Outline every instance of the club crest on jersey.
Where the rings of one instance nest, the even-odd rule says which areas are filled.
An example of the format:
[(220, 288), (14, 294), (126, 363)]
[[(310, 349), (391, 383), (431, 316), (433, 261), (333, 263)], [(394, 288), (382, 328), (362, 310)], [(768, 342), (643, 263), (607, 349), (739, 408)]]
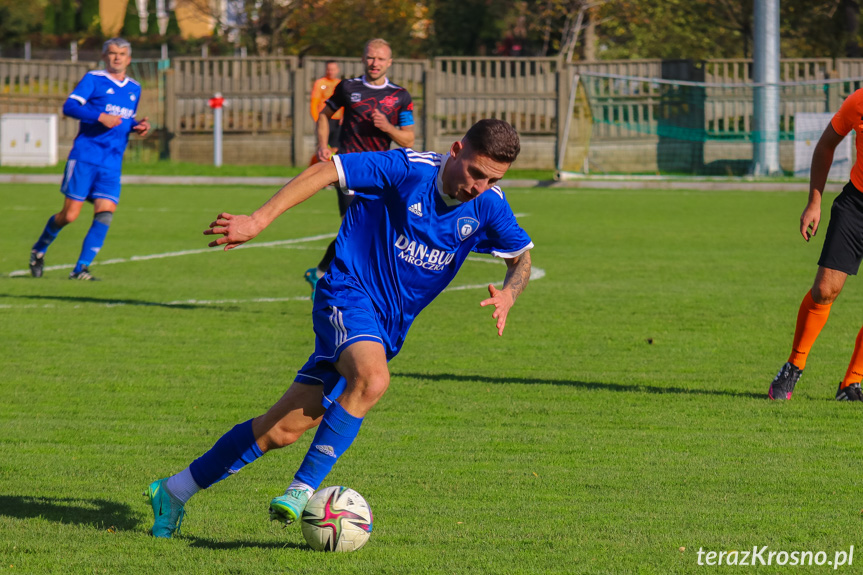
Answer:
[(380, 104), (381, 110), (385, 113), (389, 113), (393, 111), (398, 102), (398, 98), (393, 95), (389, 95), (380, 100)]
[(351, 96), (351, 101), (352, 103), (356, 103), (361, 101), (361, 94), (359, 93), (352, 93)]
[(458, 219), (457, 224), (459, 236), (463, 242), (478, 229), (479, 223), (476, 219), (469, 217), (463, 217)]
[(134, 94), (130, 94), (130, 100), (135, 102), (136, 98)]

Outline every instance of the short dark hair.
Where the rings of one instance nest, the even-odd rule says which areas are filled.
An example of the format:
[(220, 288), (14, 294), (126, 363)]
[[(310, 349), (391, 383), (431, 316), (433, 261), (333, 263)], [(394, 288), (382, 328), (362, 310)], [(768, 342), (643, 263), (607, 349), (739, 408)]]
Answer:
[(519, 136), (515, 128), (505, 121), (494, 119), (483, 119), (474, 124), (467, 132), (463, 139), (475, 153), (485, 156), (497, 162), (506, 163), (514, 163), (520, 151), (520, 145)]
[(331, 64), (338, 64), (338, 61), (333, 59), (331, 59), (326, 61), (325, 62), (325, 66)]

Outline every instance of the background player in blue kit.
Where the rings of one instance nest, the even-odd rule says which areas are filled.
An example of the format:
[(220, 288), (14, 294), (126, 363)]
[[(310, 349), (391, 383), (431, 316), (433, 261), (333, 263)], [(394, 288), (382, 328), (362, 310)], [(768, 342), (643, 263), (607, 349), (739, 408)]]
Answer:
[(364, 416), (386, 392), (390, 381), (387, 363), (400, 351), (413, 319), (449, 284), (470, 252), (490, 253), (505, 260), (507, 269), (502, 290), (489, 284), (489, 296), (480, 305), (493, 305), (498, 334), (502, 336), (509, 311), (530, 277), (532, 240), (519, 226), (502, 191), (496, 186), (520, 151), (518, 134), (508, 123), (498, 120), (483, 120), (474, 125), (462, 140), (453, 144), (448, 155), (402, 149), (383, 152), (339, 155), (331, 162), (315, 164), (285, 186), (251, 216), (221, 213), (204, 234), (223, 236), (208, 244), (232, 249), (254, 238), (279, 215), (337, 181), (344, 192), (355, 196), (338, 233), (334, 263), (318, 283), (313, 306), (315, 350), (285, 394), (265, 414), (235, 426), (186, 469), (170, 477), (152, 482), (148, 492), (154, 513), (153, 536), (170, 537), (180, 527), (187, 499), (270, 451), (294, 443), (305, 431), (318, 426), (312, 443), (289, 488), (270, 502), (270, 518), (288, 523), (298, 519), (311, 495), (356, 437)]
[(131, 131), (145, 137), (151, 126), (145, 118), (139, 122), (134, 118), (141, 95), (141, 86), (125, 74), (131, 60), (131, 48), (129, 42), (118, 37), (104, 42), (102, 53), (106, 69), (87, 72), (64, 103), (63, 114), (80, 120), (80, 127), (67, 161), (61, 191), (66, 196), (62, 210), (49, 219), (41, 235), (32, 248), (29, 265), (32, 277), (42, 277), (45, 253), (63, 227), (77, 219), (85, 200), (94, 204), (93, 222), (84, 240), (81, 253), (74, 269), (69, 275), (69, 279), (96, 280), (89, 272), (89, 266), (104, 243), (120, 194), (120, 177), (123, 157)]
[[(343, 80), (338, 85), (317, 118), (317, 158), (321, 161), (329, 161), (333, 153), (328, 145), (329, 119), (339, 110), (344, 110), (343, 124), (339, 136), (338, 150), (340, 154), (389, 150), (392, 142), (403, 147), (413, 147), (415, 136), (412, 98), (407, 90), (389, 81), (386, 74), (392, 63), (392, 50), (385, 40), (379, 38), (368, 41), (363, 53), (364, 76)], [(335, 239), (329, 246), (317, 267), (308, 269), (303, 277), (311, 284), (313, 297), (316, 283), (329, 267), (335, 254)], [(338, 202), (340, 217), (344, 216), (353, 196), (338, 192)]]

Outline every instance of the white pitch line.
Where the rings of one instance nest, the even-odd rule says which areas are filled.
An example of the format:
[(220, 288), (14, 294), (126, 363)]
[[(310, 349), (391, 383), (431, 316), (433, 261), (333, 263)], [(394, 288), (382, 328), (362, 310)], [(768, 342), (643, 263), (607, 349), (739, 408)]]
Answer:
[[(101, 266), (122, 263), (160, 259), (207, 253), (219, 253), (223, 248), (211, 248), (196, 249), (139, 256), (132, 256), (129, 258), (118, 258), (99, 262), (95, 265)], [(293, 239), (249, 244), (245, 244), (234, 249), (243, 249), (277, 247), (286, 245), (302, 243), (333, 238), (337, 234), (322, 234), (319, 235)], [(47, 266), (43, 270), (50, 271), (74, 268), (75, 264), (59, 264), (61, 265)], [(16, 270), (9, 273), (9, 277), (14, 277), (29, 275), (29, 270)]]

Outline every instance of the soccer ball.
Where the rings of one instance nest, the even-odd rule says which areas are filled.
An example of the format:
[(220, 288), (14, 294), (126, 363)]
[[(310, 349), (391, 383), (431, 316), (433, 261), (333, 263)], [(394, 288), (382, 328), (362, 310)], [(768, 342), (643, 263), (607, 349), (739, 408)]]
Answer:
[(317, 491), (308, 502), (301, 516), (303, 534), (308, 544), (315, 550), (322, 551), (348, 552), (358, 550), (367, 542), (372, 531), (373, 523), (372, 511), (364, 498), (355, 490), (341, 486), (331, 486)]

